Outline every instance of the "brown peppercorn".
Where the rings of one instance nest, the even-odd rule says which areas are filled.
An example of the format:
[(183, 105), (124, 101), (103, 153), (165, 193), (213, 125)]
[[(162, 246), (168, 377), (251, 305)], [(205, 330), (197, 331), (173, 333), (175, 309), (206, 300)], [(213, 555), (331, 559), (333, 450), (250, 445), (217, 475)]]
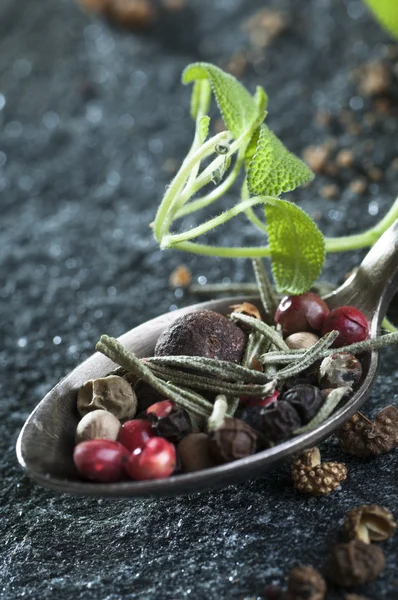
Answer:
[(368, 435), (371, 430), (372, 424), (370, 420), (365, 417), (362, 413), (357, 412), (346, 422), (338, 433), (340, 444), (343, 451), (355, 456), (364, 458), (370, 456), (371, 452), (369, 446), (369, 442)]
[(246, 343), (246, 335), (238, 326), (224, 316), (213, 311), (203, 310), (187, 314), (175, 320), (159, 337), (155, 347), (155, 356), (178, 355), (199, 356), (232, 362), (241, 364)]
[(313, 566), (302, 565), (291, 570), (288, 577), (288, 587), (286, 597), (285, 595), (286, 600), (324, 600), (327, 589), (325, 581), (319, 572)]
[(204, 433), (191, 433), (184, 438), (177, 446), (177, 450), (180, 457), (183, 468), (185, 472), (193, 472), (213, 467), (217, 464), (210, 452), (209, 436)]
[(392, 406), (388, 406), (381, 410), (376, 416), (373, 423), (363, 415), (359, 413), (354, 414), (352, 418), (343, 426), (338, 435), (342, 449), (348, 453), (360, 457), (367, 457), (387, 453), (391, 451), (398, 446), (398, 409)]
[(376, 579), (384, 569), (385, 565), (385, 560), (383, 552), (378, 546), (366, 544), (359, 540), (353, 540), (348, 543), (339, 544), (334, 547), (328, 563), (328, 576), (331, 581), (338, 586), (350, 588), (363, 585)]
[(244, 302), (240, 304), (231, 305), (230, 308), (234, 310), (232, 311), (235, 312), (240, 313), (248, 316), (253, 317), (261, 321), (262, 320), (260, 312), (258, 308), (252, 304), (247, 302)]
[(346, 515), (344, 523), (344, 531), (345, 535), (348, 540), (354, 539), (358, 539), (367, 544), (376, 541), (382, 541), (391, 537), (394, 533), (397, 525), (391, 512), (386, 508), (376, 505), (363, 505), (352, 510)]
[(353, 386), (359, 382), (362, 375), (362, 366), (359, 360), (353, 355), (349, 353), (334, 353), (322, 360), (319, 370), (319, 384), (321, 388), (336, 388), (346, 386)]
[(107, 410), (120, 420), (128, 418), (131, 419), (135, 416), (137, 408), (137, 401), (136, 396), (129, 383), (124, 378), (114, 375), (106, 377), (90, 380), (83, 385), (78, 391), (77, 404), (77, 409), (82, 417), (89, 412), (98, 409)]
[(321, 463), (320, 453), (318, 448), (312, 448), (303, 452), (292, 464), (292, 475), (294, 487), (300, 492), (307, 493), (314, 495), (327, 495), (334, 491), (347, 476), (347, 469), (344, 464), (340, 463), (332, 462)]
[(221, 426), (209, 433), (210, 453), (217, 462), (222, 463), (231, 462), (250, 455), (256, 451), (257, 443), (257, 434), (250, 426), (240, 419), (228, 417), (224, 419)]
[(294, 333), (288, 336), (285, 340), (285, 342), (290, 349), (308, 349), (314, 345), (319, 339), (320, 337), (310, 332), (297, 332), (299, 333)]

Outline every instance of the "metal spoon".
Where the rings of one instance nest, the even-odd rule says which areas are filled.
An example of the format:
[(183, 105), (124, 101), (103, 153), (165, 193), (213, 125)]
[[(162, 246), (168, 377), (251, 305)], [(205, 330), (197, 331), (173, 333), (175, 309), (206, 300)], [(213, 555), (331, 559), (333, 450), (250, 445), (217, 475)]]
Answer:
[[(344, 424), (362, 405), (369, 395), (377, 374), (378, 352), (374, 350), (366, 355), (363, 362), (365, 375), (359, 388), (347, 402), (315, 430), (296, 437), (274, 447), (237, 461), (202, 471), (174, 476), (168, 479), (137, 482), (131, 481), (109, 484), (92, 483), (80, 480), (72, 460), (75, 430), (78, 422), (76, 407), (76, 390), (89, 379), (105, 376), (116, 366), (101, 354), (96, 353), (75, 369), (48, 393), (28, 418), (19, 436), (16, 449), (19, 462), (28, 475), (40, 484), (60, 492), (106, 497), (186, 494), (236, 483), (259, 475), (277, 463), (304, 449), (315, 445)], [(363, 311), (370, 323), (371, 337), (376, 335), (391, 299), (398, 286), (398, 220), (383, 235), (369, 252), (356, 272), (339, 288), (325, 299), (331, 308), (346, 305), (353, 305)], [(121, 336), (120, 341), (140, 356), (151, 356), (158, 336), (172, 321), (184, 314), (198, 310), (209, 309), (226, 314), (231, 304), (247, 300), (259, 302), (257, 298), (235, 297), (201, 303), (166, 314), (145, 323)]]

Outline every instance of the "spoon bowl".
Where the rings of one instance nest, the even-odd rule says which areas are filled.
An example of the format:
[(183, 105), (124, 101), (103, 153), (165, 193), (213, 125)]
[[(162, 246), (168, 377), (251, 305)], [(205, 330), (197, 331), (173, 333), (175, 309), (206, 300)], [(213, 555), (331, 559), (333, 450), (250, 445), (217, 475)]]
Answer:
[[(28, 418), (18, 438), (16, 450), (19, 463), (29, 476), (42, 485), (57, 491), (80, 495), (108, 497), (149, 496), (160, 496), (193, 493), (237, 483), (260, 475), (280, 462), (309, 447), (316, 445), (339, 428), (361, 407), (368, 397), (376, 378), (379, 358), (377, 350), (373, 350), (362, 357), (364, 376), (359, 387), (351, 397), (324, 422), (311, 432), (305, 433), (273, 447), (237, 461), (197, 472), (176, 475), (164, 480), (142, 481), (127, 481), (105, 484), (83, 481), (79, 476), (73, 462), (74, 435), (79, 418), (76, 407), (77, 391), (87, 380), (105, 376), (115, 368), (115, 364), (100, 353), (95, 353), (56, 385), (44, 398)], [(398, 220), (381, 237), (366, 256), (358, 269), (340, 288), (328, 295), (325, 299), (330, 308), (346, 305), (354, 305), (364, 313), (370, 324), (370, 336), (376, 337), (390, 301), (398, 285)], [(152, 355), (158, 337), (174, 320), (185, 314), (204, 309), (226, 314), (231, 304), (248, 301), (261, 306), (257, 297), (234, 297), (197, 304), (162, 315), (131, 330), (119, 338), (120, 342), (141, 357)]]

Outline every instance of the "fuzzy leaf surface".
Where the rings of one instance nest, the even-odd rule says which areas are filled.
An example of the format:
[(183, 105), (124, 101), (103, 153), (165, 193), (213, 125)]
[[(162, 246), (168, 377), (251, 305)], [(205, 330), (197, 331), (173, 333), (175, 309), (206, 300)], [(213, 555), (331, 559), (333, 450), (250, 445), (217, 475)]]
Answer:
[[(314, 175), (307, 165), (288, 150), (266, 125), (261, 125), (260, 132), (255, 153), (249, 164), (247, 177), (249, 190), (252, 195), (260, 195), (279, 196), (281, 193), (290, 191), (303, 184), (313, 179)], [(249, 147), (252, 149), (252, 142)]]
[(208, 63), (193, 63), (184, 70), (182, 77), (183, 84), (205, 80), (209, 80), (212, 89), (226, 126), (236, 138), (251, 126), (260, 114), (259, 104), (264, 104), (265, 101), (264, 92), (261, 93), (261, 101), (256, 101), (242, 85), (238, 82), (236, 78), (215, 66)]
[(367, 4), (379, 21), (394, 37), (398, 39), (398, 0), (364, 0)]
[(265, 209), (272, 262), (272, 269), (275, 282), (279, 292), (297, 295), (303, 293), (309, 289), (318, 277), (322, 269), (325, 257), (325, 246), (323, 236), (312, 219), (299, 207), (290, 202), (276, 198), (267, 198)]

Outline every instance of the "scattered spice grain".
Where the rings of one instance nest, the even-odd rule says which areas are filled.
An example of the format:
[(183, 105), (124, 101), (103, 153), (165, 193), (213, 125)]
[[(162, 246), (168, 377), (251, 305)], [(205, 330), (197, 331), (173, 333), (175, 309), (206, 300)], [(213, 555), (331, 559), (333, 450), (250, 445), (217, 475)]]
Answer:
[(291, 570), (288, 576), (288, 587), (285, 599), (288, 600), (324, 600), (327, 591), (326, 582), (320, 573), (313, 567), (309, 565), (301, 565)]
[(382, 550), (377, 546), (373, 545), (369, 545), (359, 540), (353, 540), (348, 543), (338, 544), (333, 548), (328, 565), (328, 578), (335, 584), (342, 587), (350, 588), (360, 586), (375, 580), (385, 568), (385, 559)]
[(312, 448), (303, 452), (292, 464), (292, 475), (294, 487), (301, 492), (316, 495), (327, 495), (334, 491), (347, 477), (347, 469), (344, 464), (340, 463), (332, 462), (321, 463), (320, 452), (318, 448)]
[(384, 541), (389, 538), (394, 534), (397, 524), (392, 514), (387, 508), (376, 505), (363, 505), (352, 510), (346, 515), (343, 527), (345, 536), (347, 540), (358, 539), (367, 544), (374, 542)]

